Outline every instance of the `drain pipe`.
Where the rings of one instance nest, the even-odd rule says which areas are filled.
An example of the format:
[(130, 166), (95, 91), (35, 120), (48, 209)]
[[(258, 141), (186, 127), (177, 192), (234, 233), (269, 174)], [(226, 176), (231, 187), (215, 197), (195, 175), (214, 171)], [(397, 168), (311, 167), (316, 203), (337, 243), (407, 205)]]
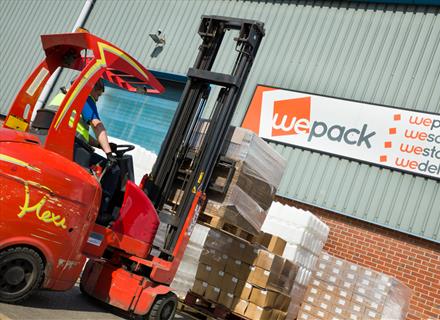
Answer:
[[(48, 99), (50, 94), (52, 91), (61, 73), (62, 69), (60, 66), (52, 75), (49, 79), (42, 91), (35, 106), (33, 114), (32, 119), (35, 117), (37, 110), (41, 109), (44, 105)], [(86, 0), (86, 1), (72, 31), (75, 32), (79, 27), (83, 27), (92, 8), (95, 0)]]

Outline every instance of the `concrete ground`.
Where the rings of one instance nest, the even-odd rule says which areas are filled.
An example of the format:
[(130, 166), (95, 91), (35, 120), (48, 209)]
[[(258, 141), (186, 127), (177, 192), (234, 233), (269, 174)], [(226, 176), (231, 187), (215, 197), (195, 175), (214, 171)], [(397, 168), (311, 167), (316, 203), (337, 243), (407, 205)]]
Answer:
[[(37, 292), (27, 300), (19, 305), (13, 305), (0, 303), (0, 320), (68, 320), (106, 320), (129, 319), (129, 317), (121, 312), (88, 298), (81, 294), (78, 285), (66, 292), (61, 292), (41, 291)], [(177, 315), (174, 319), (191, 319), (180, 315)]]

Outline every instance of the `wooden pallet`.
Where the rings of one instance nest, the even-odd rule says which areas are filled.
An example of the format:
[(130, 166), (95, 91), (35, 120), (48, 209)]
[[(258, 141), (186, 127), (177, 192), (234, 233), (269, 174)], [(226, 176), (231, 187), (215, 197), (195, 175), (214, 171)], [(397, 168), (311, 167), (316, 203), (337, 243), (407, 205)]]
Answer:
[(224, 218), (208, 214), (207, 212), (199, 213), (198, 222), (204, 224), (215, 229), (218, 229), (242, 239), (250, 242), (255, 243), (258, 237), (246, 231), (235, 225), (226, 222)]
[(228, 309), (224, 306), (211, 301), (206, 300), (205, 298), (193, 292), (189, 291), (183, 301), (179, 303), (179, 311), (184, 314), (193, 318), (193, 319), (208, 320), (220, 319), (229, 320), (248, 320), (248, 319), (233, 313)]

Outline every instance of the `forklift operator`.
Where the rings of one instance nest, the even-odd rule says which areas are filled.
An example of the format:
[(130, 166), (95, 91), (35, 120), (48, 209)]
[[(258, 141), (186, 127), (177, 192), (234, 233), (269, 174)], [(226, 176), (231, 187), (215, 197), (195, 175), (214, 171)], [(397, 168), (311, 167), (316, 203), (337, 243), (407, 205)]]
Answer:
[[(97, 108), (96, 103), (104, 91), (104, 84), (101, 78), (95, 84), (83, 108), (76, 130), (74, 148), (74, 161), (85, 168), (89, 168), (94, 165), (100, 163), (102, 167), (106, 167), (105, 174), (101, 177), (100, 181), (102, 188), (102, 197), (100, 211), (98, 217), (97, 222), (104, 225), (111, 219), (111, 212), (107, 212), (111, 201), (119, 182), (120, 172), (116, 156), (112, 154), (112, 149), (116, 149), (116, 145), (108, 142), (108, 136), (104, 125), (100, 119)], [(50, 107), (59, 107), (67, 92), (63, 87), (60, 92), (50, 103)], [(105, 152), (107, 159), (97, 154), (91, 146), (96, 147), (100, 147)], [(89, 128), (90, 124), (96, 137), (96, 139), (89, 135)]]
[[(77, 128), (76, 137), (95, 147), (101, 147), (105, 153), (109, 162), (113, 164), (117, 162), (115, 157), (112, 153), (112, 149), (108, 140), (108, 136), (104, 125), (100, 119), (97, 108), (96, 103), (101, 95), (104, 93), (104, 85), (102, 79), (99, 79), (92, 90), (84, 106)], [(95, 153), (93, 153), (91, 158), (90, 165), (94, 165), (103, 160), (103, 158)], [(90, 124), (95, 135), (96, 139), (89, 135), (89, 124)]]

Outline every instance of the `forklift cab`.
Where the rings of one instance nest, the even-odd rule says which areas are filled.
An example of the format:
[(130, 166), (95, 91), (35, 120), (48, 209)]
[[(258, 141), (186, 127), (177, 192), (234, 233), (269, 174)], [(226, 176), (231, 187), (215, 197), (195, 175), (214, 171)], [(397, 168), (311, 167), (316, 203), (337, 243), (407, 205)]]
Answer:
[[(133, 166), (131, 156), (123, 154), (133, 146), (120, 146), (114, 151), (118, 158), (122, 173), (111, 207), (118, 209), (111, 227), (106, 220), (104, 226), (95, 224), (101, 203), (102, 188), (99, 181), (92, 171), (79, 165), (74, 153), (75, 133), (82, 109), (95, 83), (101, 78), (123, 89), (141, 94), (155, 94), (163, 92), (164, 88), (154, 76), (130, 55), (112, 44), (87, 32), (46, 35), (41, 37), (45, 58), (30, 75), (16, 97), (0, 131), (0, 181), (4, 191), (9, 190), (11, 196), (1, 203), (2, 218), (4, 222), (0, 227), (0, 265), (2, 265), (2, 254), (8, 254), (18, 248), (32, 248), (33, 252), (29, 259), (30, 266), (42, 263), (43, 267), (31, 269), (31, 276), (20, 279), (20, 287), (11, 284), (17, 282), (15, 265), (7, 264), (13, 269), (0, 276), (1, 280), (12, 285), (4, 290), (0, 288), (0, 301), (12, 302), (22, 300), (36, 287), (63, 291), (74, 285), (82, 269), (85, 254), (92, 258), (99, 258), (110, 244), (128, 252), (134, 242), (144, 255), (148, 252), (154, 238), (158, 223), (157, 213), (146, 195), (133, 181)], [(36, 103), (46, 83), (59, 66), (80, 71), (57, 111), (39, 109), (32, 124), (31, 117)], [(109, 239), (93, 239), (94, 228), (102, 229)], [(148, 232), (136, 228), (135, 221), (151, 227)], [(90, 155), (86, 154), (80, 157), (85, 163)], [(137, 236), (135, 241), (125, 240), (131, 235)], [(105, 181), (105, 171), (100, 178)]]

